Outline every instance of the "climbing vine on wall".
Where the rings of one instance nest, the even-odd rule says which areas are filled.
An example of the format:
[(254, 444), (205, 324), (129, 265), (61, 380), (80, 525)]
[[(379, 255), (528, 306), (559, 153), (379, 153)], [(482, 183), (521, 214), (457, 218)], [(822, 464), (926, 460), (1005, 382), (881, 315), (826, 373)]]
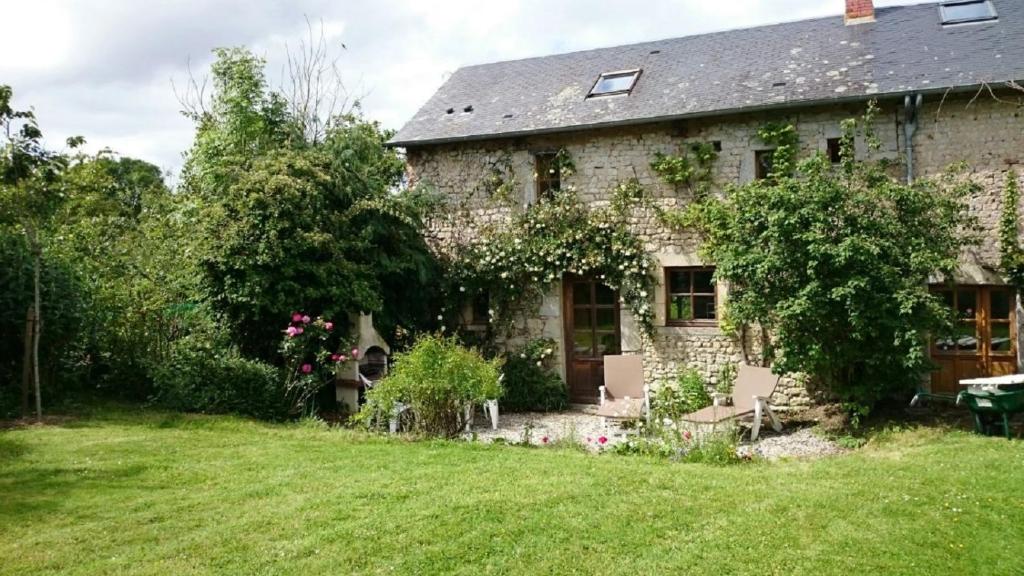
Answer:
[(767, 123), (757, 131), (758, 138), (765, 144), (774, 147), (771, 169), (768, 175), (769, 179), (775, 179), (792, 175), (796, 168), (796, 161), (799, 145), (799, 140), (795, 125), (786, 123)]
[(500, 202), (505, 203), (513, 201), (518, 185), (513, 164), (512, 156), (505, 151), (496, 157), (488, 160), (488, 175), (483, 183), (483, 187), (489, 197)]
[(653, 262), (639, 237), (632, 231), (629, 223), (632, 210), (644, 195), (636, 182), (628, 182), (617, 187), (613, 194), (614, 201), (609, 206), (595, 207), (581, 201), (571, 186), (557, 192), (551, 199), (538, 203), (515, 215), (508, 221), (482, 230), (473, 241), (454, 247), (450, 252), (449, 281), (453, 308), (466, 301), (466, 294), (488, 293), (491, 324), (510, 327), (519, 311), (528, 311), (565, 273), (593, 276), (619, 292), (622, 300), (648, 335), (653, 332), (653, 308), (651, 304), (655, 282)]
[(1024, 289), (1024, 251), (1019, 238), (1019, 228), (1020, 216), (1019, 211), (1020, 191), (1018, 177), (1015, 171), (1010, 170), (1007, 174), (1003, 198), (1003, 206), (999, 226), (1001, 267), (1009, 282), (1019, 290)]
[(713, 167), (718, 155), (713, 144), (709, 142), (696, 142), (680, 148), (679, 154), (672, 155), (656, 152), (650, 166), (665, 182), (678, 188), (685, 188), (697, 199), (703, 199), (709, 193), (713, 183)]

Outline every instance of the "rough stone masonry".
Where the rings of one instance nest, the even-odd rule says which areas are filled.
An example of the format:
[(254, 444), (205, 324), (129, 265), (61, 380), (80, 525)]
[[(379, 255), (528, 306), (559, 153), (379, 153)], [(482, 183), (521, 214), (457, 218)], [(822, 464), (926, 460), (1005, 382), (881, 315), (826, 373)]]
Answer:
[[(747, 182), (755, 178), (755, 153), (768, 147), (757, 138), (757, 129), (769, 122), (791, 122), (799, 131), (801, 156), (826, 150), (827, 140), (841, 135), (840, 121), (864, 114), (863, 104), (826, 107), (811, 107), (786, 112), (741, 114), (670, 123), (575, 131), (543, 136), (499, 139), (408, 148), (409, 183), (428, 185), (446, 196), (453, 206), (466, 206), (472, 218), (481, 223), (501, 219), (534, 200), (534, 154), (539, 151), (565, 148), (572, 157), (577, 171), (562, 181), (590, 203), (605, 203), (616, 186), (634, 177), (662, 206), (681, 206), (689, 200), (686, 194), (663, 182), (649, 165), (656, 152), (671, 154), (688, 142), (714, 142), (721, 149), (714, 168), (715, 193), (721, 193), (725, 184)], [(999, 255), (997, 227), (1002, 208), (1002, 193), (1007, 171), (1024, 169), (1024, 110), (1019, 103), (1020, 94), (997, 99), (987, 93), (972, 99), (972, 95), (928, 98), (920, 114), (920, 125), (913, 139), (915, 166), (918, 177), (935, 177), (954, 163), (965, 162), (981, 189), (970, 201), (970, 209), (982, 225), (982, 244), (962, 255), (961, 283), (1004, 284), (997, 270)], [(653, 340), (642, 337), (628, 310), (622, 310), (623, 351), (643, 353), (646, 377), (655, 386), (688, 367), (697, 368), (712, 384), (725, 364), (758, 359), (760, 336), (755, 329), (738, 338), (712, 326), (666, 326), (664, 286), (660, 285), (655, 293), (656, 331)], [(699, 240), (694, 234), (668, 231), (650, 215), (636, 219), (635, 228), (660, 267), (714, 264), (702, 262), (698, 252)], [(533, 315), (519, 323), (513, 340), (544, 336), (558, 341), (561, 372), (565, 378), (565, 340), (561, 314), (561, 287), (555, 285)], [(904, 136), (902, 102), (883, 101), (874, 128), (883, 145), (877, 152), (870, 152), (865, 142), (857, 141), (857, 158), (884, 157), (903, 163), (907, 146)], [(509, 160), (517, 182), (513, 207), (496, 205), (481, 192), (493, 166)], [(795, 407), (809, 404), (812, 398), (803, 384), (787, 379), (772, 398), (775, 405)], [(472, 233), (472, 227), (453, 227), (438, 221), (432, 231), (432, 241), (441, 246), (446, 238)], [(727, 286), (717, 286), (719, 303), (728, 298)], [(1018, 324), (1024, 319), (1018, 298)], [(1023, 329), (1017, 328), (1018, 350)]]

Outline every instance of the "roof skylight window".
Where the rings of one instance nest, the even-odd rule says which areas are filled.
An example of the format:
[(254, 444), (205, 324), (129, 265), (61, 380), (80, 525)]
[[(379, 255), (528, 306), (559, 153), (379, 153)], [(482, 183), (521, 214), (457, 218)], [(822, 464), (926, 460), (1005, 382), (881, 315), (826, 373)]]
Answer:
[(587, 97), (604, 96), (618, 94), (629, 94), (633, 88), (641, 72), (640, 69), (631, 70), (605, 73), (601, 74), (590, 91)]
[(943, 25), (977, 22), (996, 20), (998, 16), (995, 9), (990, 0), (961, 0), (945, 2), (940, 5), (940, 12)]

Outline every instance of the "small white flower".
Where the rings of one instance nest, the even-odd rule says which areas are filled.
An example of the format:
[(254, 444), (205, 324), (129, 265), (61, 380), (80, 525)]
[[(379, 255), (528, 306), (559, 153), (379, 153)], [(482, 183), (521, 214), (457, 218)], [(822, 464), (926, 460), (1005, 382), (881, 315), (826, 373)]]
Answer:
[(443, 319), (443, 315), (438, 315), (437, 318), (438, 321), (442, 321)]
[(520, 356), (522, 359), (526, 359), (527, 358), (527, 354), (524, 352), (520, 354)]
[(551, 348), (547, 348), (546, 350), (545, 348), (545, 354), (549, 355), (553, 353), (553, 351)]
[(463, 286), (460, 286), (459, 291), (464, 293), (466, 290), (467, 289)]
[(542, 362), (541, 361), (537, 361), (536, 364), (536, 366), (540, 367), (542, 366)]

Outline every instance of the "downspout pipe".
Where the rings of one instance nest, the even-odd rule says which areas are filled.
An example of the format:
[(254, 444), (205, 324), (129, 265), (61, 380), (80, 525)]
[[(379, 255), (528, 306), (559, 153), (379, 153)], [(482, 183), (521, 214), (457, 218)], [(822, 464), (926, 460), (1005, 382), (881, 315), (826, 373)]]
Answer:
[(919, 94), (909, 94), (905, 96), (904, 105), (904, 132), (906, 148), (907, 182), (908, 185), (913, 184), (915, 177), (914, 171), (913, 154), (914, 150), (913, 137), (917, 131), (919, 115), (923, 102), (923, 95)]

